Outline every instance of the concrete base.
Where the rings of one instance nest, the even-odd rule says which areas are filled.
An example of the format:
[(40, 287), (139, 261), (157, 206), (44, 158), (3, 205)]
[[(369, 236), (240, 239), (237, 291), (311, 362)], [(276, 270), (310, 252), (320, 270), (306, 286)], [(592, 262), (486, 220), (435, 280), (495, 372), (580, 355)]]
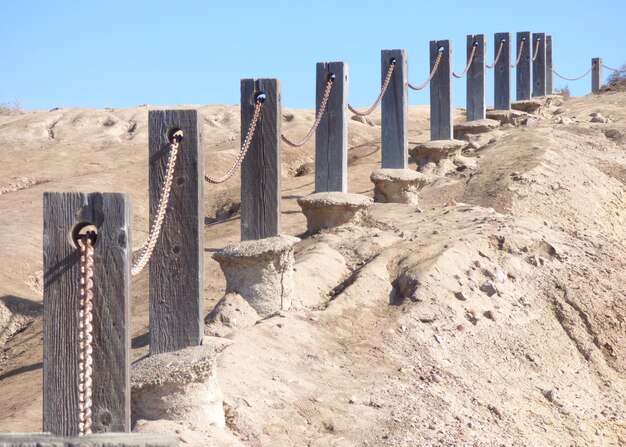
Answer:
[(54, 436), (48, 433), (2, 433), (0, 436), (0, 446), (5, 447), (56, 447), (67, 446), (96, 447), (176, 447), (180, 445), (178, 436), (169, 434), (119, 433), (101, 433), (78, 437), (68, 437)]
[(223, 428), (225, 424), (222, 393), (217, 381), (217, 355), (230, 343), (225, 339), (223, 341), (156, 355), (142, 359), (132, 365), (131, 372), (131, 406), (134, 420), (142, 419), (151, 420), (163, 419), (196, 424), (200, 426), (211, 424)]
[(515, 101), (511, 103), (511, 109), (521, 111), (528, 113), (535, 113), (546, 103), (539, 99), (532, 99), (528, 100)]
[(298, 199), (298, 203), (307, 219), (307, 230), (312, 233), (350, 223), (358, 224), (361, 220), (366, 210), (373, 202), (371, 198), (359, 194), (336, 192), (321, 192), (302, 197)]
[(262, 318), (273, 314), (279, 311), (289, 309), (291, 303), (293, 286), (294, 246), (301, 239), (285, 235), (243, 242), (228, 246), (212, 255), (219, 264), (226, 277), (226, 293), (237, 293), (243, 297), (258, 314)]
[(479, 134), (489, 132), (494, 130), (500, 127), (500, 122), (495, 120), (489, 119), (481, 119), (463, 123), (459, 123), (454, 125), (454, 139), (460, 139), (466, 135), (471, 134)]
[(416, 205), (418, 204), (418, 193), (428, 182), (427, 177), (423, 174), (410, 169), (380, 169), (373, 172), (370, 177), (371, 180), (374, 184), (374, 201), (381, 203), (402, 203)]
[(429, 163), (439, 164), (442, 160), (455, 158), (468, 143), (466, 141), (454, 140), (437, 140), (421, 143), (410, 149), (409, 150), (410, 155), (416, 162), (420, 171)]
[(486, 113), (488, 119), (499, 121), (501, 125), (507, 124), (511, 124), (515, 126), (520, 126), (525, 119), (529, 117), (529, 114), (525, 112), (517, 110), (488, 110)]
[(240, 329), (253, 326), (260, 318), (258, 314), (242, 296), (236, 293), (227, 293), (216, 305), (210, 313), (204, 318), (205, 328), (204, 334), (219, 337), (225, 337)]

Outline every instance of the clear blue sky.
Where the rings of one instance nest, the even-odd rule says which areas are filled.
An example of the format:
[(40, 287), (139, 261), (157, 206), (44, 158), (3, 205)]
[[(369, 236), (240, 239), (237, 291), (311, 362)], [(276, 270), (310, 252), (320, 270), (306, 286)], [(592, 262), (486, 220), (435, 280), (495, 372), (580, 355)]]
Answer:
[[(376, 97), (380, 84), (380, 49), (404, 48), (409, 53), (409, 80), (415, 84), (421, 83), (428, 74), (428, 40), (451, 39), (453, 43), (453, 65), (456, 72), (462, 71), (465, 59), (465, 39), (467, 34), (486, 34), (489, 64), (493, 54), (493, 32), (543, 31), (554, 36), (554, 68), (565, 76), (577, 76), (588, 69), (591, 57), (603, 57), (606, 65), (617, 67), (626, 62), (626, 0), (563, 0), (383, 1), (353, 0), (283, 1), (118, 0), (96, 1), (8, 0), (2, 2), (2, 19), (0, 30), (0, 101), (19, 101), (25, 109), (47, 109), (55, 107), (128, 107), (147, 103), (161, 106), (183, 104), (237, 104), (239, 100), (239, 79), (251, 77), (275, 77), (282, 80), (283, 107), (309, 108), (314, 106), (315, 63), (322, 61), (344, 61), (349, 64), (350, 76), (349, 95), (351, 104), (367, 107)], [(588, 94), (591, 81), (588, 77), (578, 82), (555, 81), (555, 87), (568, 85), (573, 95)], [(465, 79), (453, 81), (455, 106), (465, 106)], [(410, 104), (429, 104), (428, 88), (418, 93), (410, 92)], [(487, 88), (489, 104), (492, 97), (492, 77), (489, 73)]]

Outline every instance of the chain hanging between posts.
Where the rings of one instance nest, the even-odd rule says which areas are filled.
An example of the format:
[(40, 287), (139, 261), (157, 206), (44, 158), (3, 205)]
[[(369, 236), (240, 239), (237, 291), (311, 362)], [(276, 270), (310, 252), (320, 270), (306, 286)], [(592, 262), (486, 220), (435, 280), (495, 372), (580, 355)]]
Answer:
[(294, 142), (290, 140), (283, 134), (281, 134), (282, 141), (292, 147), (296, 148), (301, 147), (308, 142), (318, 127), (325, 112), (330, 94), (334, 81), (334, 75), (328, 79), (318, 113), (315, 121), (312, 127), (303, 139), (299, 140), (301, 141)]
[(168, 161), (164, 184), (159, 200), (156, 217), (149, 232), (147, 240), (141, 250), (141, 254), (137, 260), (133, 265), (131, 271), (132, 276), (139, 274), (148, 263), (153, 252), (160, 234), (162, 225), (169, 200), (179, 144), (182, 139), (181, 137), (175, 136), (173, 140), (174, 142), (170, 144), (170, 153)]
[(522, 39), (521, 42), (518, 55), (515, 64), (513, 64), (512, 63), (511, 68), (515, 68), (520, 63), (523, 53), (523, 51), (525, 43), (525, 39)]
[(583, 78), (591, 72), (596, 66), (595, 62), (591, 68), (590, 68), (583, 74), (577, 77), (573, 78), (564, 77), (555, 71), (557, 70), (553, 70), (553, 73), (560, 78), (566, 80), (571, 81), (575, 81), (579, 80)]
[(474, 42), (470, 55), (468, 62), (464, 70), (461, 74), (457, 74), (453, 72), (452, 73), (453, 76), (458, 79), (463, 78), (467, 73), (472, 63), (475, 56), (477, 46), (477, 42)]
[(379, 95), (373, 105), (365, 112), (360, 112), (356, 110), (348, 103), (348, 109), (353, 113), (358, 116), (364, 117), (372, 113), (378, 106), (388, 87), (393, 71), (395, 67), (395, 59), (391, 61), (391, 62), (382, 87)]
[(603, 64), (602, 63), (602, 67), (611, 71), (618, 71), (618, 69), (612, 68), (607, 66)]
[(493, 69), (495, 66), (497, 62), (498, 62), (503, 50), (505, 41), (503, 38), (500, 42), (500, 45), (494, 61), (493, 64), (489, 65), (487, 64), (485, 65), (487, 69)]
[(243, 145), (241, 146), (239, 154), (234, 164), (230, 168), (226, 174), (220, 177), (214, 177), (208, 174), (204, 174), (205, 181), (214, 184), (219, 184), (224, 182), (231, 178), (244, 160), (252, 140), (259, 120), (263, 102), (261, 99), (257, 99), (252, 120), (248, 129)]
[(443, 52), (444, 51), (440, 50), (435, 61), (433, 68), (431, 72), (425, 82), (419, 86), (415, 86), (410, 83), (409, 81), (408, 86), (408, 87), (414, 90), (421, 90), (427, 86), (433, 78), (435, 75), (440, 65), (441, 60), (443, 56)]
[(540, 38), (537, 38), (533, 57), (532, 58), (533, 63), (536, 59), (537, 58), (540, 44)]
[(82, 436), (91, 434), (92, 416), (92, 401), (93, 385), (92, 381), (93, 363), (93, 327), (92, 323), (93, 317), (93, 301), (94, 251), (90, 234), (86, 234), (79, 242), (80, 258), (80, 270), (81, 276), (80, 280), (79, 317), (79, 435)]

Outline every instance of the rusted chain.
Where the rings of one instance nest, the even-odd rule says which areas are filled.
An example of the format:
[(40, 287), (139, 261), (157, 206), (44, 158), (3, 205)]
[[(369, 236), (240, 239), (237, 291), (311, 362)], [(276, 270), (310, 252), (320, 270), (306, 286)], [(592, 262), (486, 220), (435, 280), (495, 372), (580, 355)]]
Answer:
[(93, 302), (94, 250), (90, 236), (88, 233), (79, 243), (80, 257), (80, 294), (79, 303), (80, 307), (79, 314), (79, 435), (82, 436), (91, 434), (92, 418), (92, 402), (93, 386), (92, 382), (93, 350), (93, 328), (92, 324), (93, 316)]
[(214, 177), (205, 173), (204, 177), (207, 182), (214, 184), (219, 184), (224, 182), (231, 178), (244, 160), (252, 140), (260, 117), (263, 101), (262, 99), (257, 99), (252, 120), (250, 124), (243, 144), (240, 149), (239, 155), (233, 164), (229, 169), (226, 174), (220, 177)]
[(159, 200), (156, 217), (152, 224), (146, 241), (141, 250), (141, 254), (137, 260), (133, 265), (131, 270), (132, 276), (139, 274), (148, 263), (153, 252), (160, 234), (162, 225), (169, 200), (175, 165), (180, 141), (180, 137), (174, 137), (174, 141), (170, 146), (170, 151), (164, 184)]
[(452, 73), (453, 76), (458, 79), (463, 78), (467, 73), (474, 59), (478, 43), (474, 42), (470, 55), (468, 62), (464, 70), (461, 74), (457, 74), (453, 72)]
[(378, 106), (387, 89), (396, 63), (394, 58), (390, 63), (390, 65), (381, 89), (381, 91), (373, 105), (365, 112), (360, 112), (355, 109), (348, 103), (348, 109), (353, 113), (358, 116), (366, 116), (372, 113)]
[(532, 61), (535, 61), (538, 55), (539, 48), (540, 44), (540, 38), (537, 38), (533, 57), (532, 56)]
[(521, 41), (521, 42), (517, 58), (515, 64), (511, 64), (511, 68), (515, 68), (520, 63), (523, 53), (523, 51), (525, 43), (525, 40), (524, 37)]
[(573, 78), (564, 77), (555, 71), (557, 70), (553, 70), (553, 73), (560, 78), (566, 80), (571, 81), (575, 81), (579, 80), (583, 78), (591, 72), (596, 66), (595, 62), (590, 69), (588, 69), (585, 73), (580, 76)]
[(498, 62), (503, 50), (505, 41), (504, 39), (501, 39), (499, 48), (494, 61), (493, 64), (490, 65), (486, 64), (486, 68), (489, 69), (490, 69), (494, 68), (497, 62)]
[(290, 140), (282, 133), (281, 136), (282, 141), (292, 147), (296, 148), (301, 147), (308, 142), (318, 127), (325, 112), (330, 94), (334, 81), (334, 75), (328, 79), (323, 96), (321, 104), (314, 123), (312, 127), (303, 139), (299, 140), (301, 141), (294, 142)]
[(432, 70), (425, 82), (419, 86), (415, 86), (410, 83), (409, 81), (408, 86), (408, 87), (414, 90), (421, 90), (427, 86), (433, 78), (435, 75), (440, 65), (441, 60), (443, 56), (443, 51), (439, 51)]
[(611, 71), (618, 71), (618, 69), (612, 68), (607, 66), (603, 64), (602, 63), (602, 67)]

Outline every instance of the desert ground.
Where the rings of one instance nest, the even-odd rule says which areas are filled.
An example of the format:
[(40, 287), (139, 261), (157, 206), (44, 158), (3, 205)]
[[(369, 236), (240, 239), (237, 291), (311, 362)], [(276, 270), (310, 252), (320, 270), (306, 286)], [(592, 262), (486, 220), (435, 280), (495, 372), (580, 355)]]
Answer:
[[(433, 179), (421, 192), (419, 205), (373, 204), (365, 221), (310, 235), (296, 199), (313, 191), (314, 141), (299, 149), (282, 146), (282, 233), (303, 238), (295, 248), (295, 291), (292, 309), (247, 327), (207, 326), (208, 336), (217, 331), (234, 342), (219, 357), (218, 378), (224, 397), (227, 429), (172, 422), (140, 421), (135, 430), (177, 433), (183, 445), (278, 446), (626, 446), (626, 195), (626, 92), (612, 91), (578, 98), (553, 97), (525, 124), (503, 127), (477, 139), (462, 155), (471, 161)], [(0, 432), (41, 431), (42, 331), (42, 194), (46, 191), (113, 191), (131, 194), (133, 206), (133, 247), (138, 251), (148, 232), (148, 105), (127, 109), (55, 109), (0, 117)], [(221, 185), (205, 185), (205, 307), (207, 314), (224, 295), (225, 279), (211, 253), (239, 240), (239, 176)], [(204, 169), (213, 176), (225, 173), (239, 151), (240, 123), (238, 106), (179, 106), (198, 109), (203, 115)], [(370, 173), (380, 166), (380, 114), (376, 111), (370, 120), (349, 120), (349, 192), (373, 196)], [(148, 308), (146, 270), (133, 280), (133, 359), (147, 354)], [(283, 132), (294, 139), (304, 135), (314, 120), (315, 111), (283, 109)], [(429, 140), (429, 107), (409, 107), (409, 146)], [(455, 110), (455, 120), (464, 121), (464, 111)]]

